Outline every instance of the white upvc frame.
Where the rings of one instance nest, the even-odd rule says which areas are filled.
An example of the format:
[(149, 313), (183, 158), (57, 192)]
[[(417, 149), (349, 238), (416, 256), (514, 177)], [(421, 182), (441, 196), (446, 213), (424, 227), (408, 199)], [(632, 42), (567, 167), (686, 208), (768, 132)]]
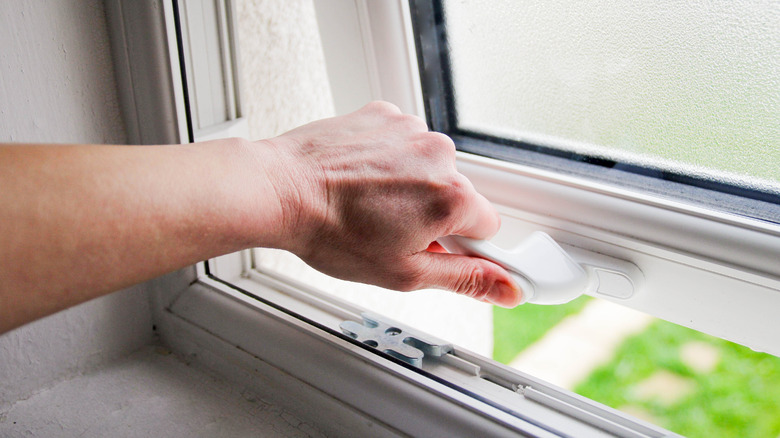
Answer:
[[(307, 411), (338, 435), (431, 435), (431, 427), (454, 436), (553, 435), (600, 436), (667, 436), (667, 432), (460, 349), (442, 360), (427, 364), (428, 370), (446, 376), (446, 381), (431, 379), (322, 328), (295, 317), (294, 313), (316, 313), (333, 320), (356, 317), (360, 310), (317, 293), (308, 287), (251, 270), (250, 256), (246, 251), (209, 261), (209, 274), (203, 263), (160, 280), (151, 301), (161, 339), (176, 350), (244, 379), (242, 384), (279, 395), (276, 401), (303, 400), (317, 407)], [(780, 232), (777, 227), (728, 216), (514, 164), (458, 154), (458, 167), (505, 214), (505, 227), (496, 239), (508, 243), (532, 229), (544, 229), (562, 242), (634, 261), (648, 276), (647, 291), (621, 303), (776, 354), (778, 323), (771, 315), (780, 295), (776, 262), (780, 249)], [(353, 110), (365, 97), (396, 102), (405, 112), (421, 114), (422, 108), (407, 2), (344, 0), (338, 4), (349, 13), (337, 14), (318, 14), (330, 77), (338, 77), (340, 68), (354, 73), (346, 89), (332, 81), (338, 111)], [(132, 113), (143, 114), (146, 107), (164, 106), (167, 134), (147, 135), (151, 142), (178, 141), (184, 138), (181, 85), (172, 27), (171, 5), (165, 0), (162, 10), (165, 30), (159, 56), (169, 56), (170, 68), (157, 70), (175, 104), (134, 98)], [(363, 66), (330, 62), (344, 40), (361, 41), (346, 58)], [(683, 290), (700, 282), (713, 289), (710, 293)], [(521, 402), (526, 415), (501, 409)], [(237, 286), (263, 298), (258, 301), (237, 290)], [(733, 241), (745, 242), (744, 249), (729, 247)], [(445, 382), (473, 391), (471, 396)], [(730, 290), (722, 290), (721, 282), (728, 282)], [(147, 128), (136, 119), (139, 132)], [(365, 90), (357, 98), (354, 89)], [(665, 277), (672, 272), (681, 279)]]
[(213, 1), (180, 1), (182, 48), (184, 60), (190, 71), (186, 76), (189, 91), (192, 126), (194, 141), (202, 141), (230, 137), (248, 137), (248, 124), (242, 113), (239, 89), (238, 60), (238, 41), (231, 2)]
[[(682, 325), (776, 355), (780, 355), (780, 321), (774, 311), (780, 308), (780, 225), (719, 212), (655, 196), (531, 167), (458, 152), (458, 167), (488, 199), (495, 203), (505, 218), (504, 229), (493, 241), (500, 246), (507, 246), (534, 229), (546, 231), (560, 242), (633, 262), (644, 272), (644, 283), (640, 291), (628, 299), (601, 297)], [(386, 100), (397, 104), (404, 111), (422, 116), (422, 98), (408, 3), (400, 0), (381, 2), (356, 0), (342, 2), (337, 16), (331, 4), (317, 3), (319, 24), (330, 78), (351, 74), (349, 83), (331, 79), (332, 93), (338, 109), (353, 110), (355, 89), (371, 89), (370, 98)], [(347, 53), (342, 41), (352, 41), (352, 52)]]

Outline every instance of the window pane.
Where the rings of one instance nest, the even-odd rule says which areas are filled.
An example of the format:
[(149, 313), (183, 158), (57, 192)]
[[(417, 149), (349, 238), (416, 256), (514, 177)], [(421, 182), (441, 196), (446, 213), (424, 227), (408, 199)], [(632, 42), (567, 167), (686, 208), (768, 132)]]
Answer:
[(444, 7), (458, 125), (458, 129), (492, 135), (617, 161), (653, 167), (777, 193), (780, 186), (780, 86), (780, 4), (774, 1), (656, 2), (552, 2), (503, 0), (478, 2), (447, 0)]
[(541, 306), (527, 305), (512, 309), (495, 309), (495, 359), (557, 385), (688, 437), (727, 437), (732, 436), (777, 437), (780, 432), (780, 421), (775, 408), (780, 398), (780, 358), (763, 353), (634, 311), (609, 302), (584, 297), (563, 306)]

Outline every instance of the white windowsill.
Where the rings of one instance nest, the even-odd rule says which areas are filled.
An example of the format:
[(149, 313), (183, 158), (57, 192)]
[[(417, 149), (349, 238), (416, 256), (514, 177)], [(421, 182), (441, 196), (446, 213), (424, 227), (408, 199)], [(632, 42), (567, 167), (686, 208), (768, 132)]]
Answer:
[(613, 436), (664, 437), (668, 432), (511, 369), (458, 348), (444, 360), (423, 362), (423, 374), (376, 355), (371, 351), (294, 317), (277, 304), (299, 311), (312, 306), (334, 319), (355, 319), (351, 312), (315, 297), (308, 303), (297, 300), (294, 286), (265, 277), (265, 287), (256, 280), (243, 279), (237, 283), (255, 288), (250, 292), (276, 303), (270, 306), (217, 281), (203, 277), (188, 289), (159, 302), (167, 309), (158, 320), (165, 344), (185, 355), (194, 355), (209, 368), (220, 369), (227, 363), (238, 364), (241, 372), (250, 371), (251, 379), (257, 381), (303, 406), (302, 419), (315, 415), (314, 423), (326, 429), (345, 424), (355, 433), (370, 423), (374, 434), (379, 424), (389, 432), (420, 436), (437, 429), (447, 436), (502, 436), (529, 433), (533, 435)]

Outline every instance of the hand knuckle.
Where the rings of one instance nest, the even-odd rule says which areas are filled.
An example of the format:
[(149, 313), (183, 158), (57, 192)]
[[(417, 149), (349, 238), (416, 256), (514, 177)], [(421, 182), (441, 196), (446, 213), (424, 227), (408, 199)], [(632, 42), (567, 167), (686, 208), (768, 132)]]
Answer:
[(400, 114), (401, 112), (399, 108), (395, 105), (389, 102), (385, 101), (373, 101), (368, 103), (365, 108), (374, 111), (382, 113)]
[(416, 142), (425, 153), (430, 156), (444, 157), (448, 160), (454, 160), (455, 154), (455, 146), (452, 140), (444, 134), (437, 132), (432, 132), (426, 131), (419, 136)]
[(415, 115), (405, 114), (403, 119), (404, 123), (417, 130), (427, 132), (428, 128), (427, 124), (424, 119)]
[(442, 194), (446, 202), (455, 208), (459, 207), (465, 203), (468, 197), (468, 182), (464, 180), (465, 178), (460, 177), (460, 174), (455, 174), (448, 177), (444, 182)]
[(461, 193), (465, 193), (469, 189), (472, 187), (471, 183), (465, 176), (458, 172), (454, 172), (451, 176), (449, 183), (453, 188), (457, 190)]
[[(439, 179), (429, 184), (429, 195), (427, 204), (426, 215), (432, 223), (440, 223), (440, 224), (457, 222), (464, 214), (463, 209), (467, 202), (468, 198), (468, 193), (464, 189), (463, 182), (457, 177), (448, 176)], [(445, 227), (449, 229), (451, 224)]]
[(454, 155), (456, 148), (454, 142), (450, 137), (445, 134), (438, 132), (433, 131), (429, 133), (435, 141), (437, 146), (443, 151), (451, 153)]

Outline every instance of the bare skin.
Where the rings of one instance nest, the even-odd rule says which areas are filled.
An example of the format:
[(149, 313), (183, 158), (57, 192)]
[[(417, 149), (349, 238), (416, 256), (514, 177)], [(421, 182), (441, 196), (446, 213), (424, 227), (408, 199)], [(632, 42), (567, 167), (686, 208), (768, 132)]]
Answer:
[(429, 132), (421, 119), (403, 114), (391, 104), (376, 102), (346, 116), (317, 121), (271, 139), (256, 142), (232, 139), (176, 146), (0, 145), (0, 333), (51, 313), (214, 256), (252, 247), (270, 247), (290, 250), (319, 271), (344, 279), (365, 282), (403, 291), (432, 287), (441, 288), (507, 307), (517, 305), (522, 295), (505, 270), (487, 260), (436, 252), (435, 238), (451, 234), (488, 239), (500, 228), (497, 212), (454, 167), (454, 146), (447, 136)]

